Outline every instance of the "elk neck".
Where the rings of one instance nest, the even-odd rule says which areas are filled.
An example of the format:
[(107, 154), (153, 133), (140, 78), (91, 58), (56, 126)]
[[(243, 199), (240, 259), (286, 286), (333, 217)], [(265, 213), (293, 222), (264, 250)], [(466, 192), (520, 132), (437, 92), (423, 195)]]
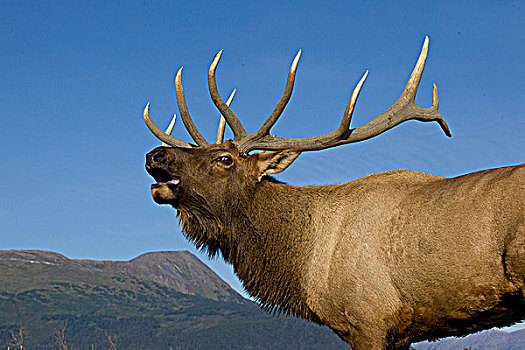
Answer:
[(256, 298), (266, 310), (295, 314), (317, 322), (316, 317), (306, 305), (305, 301), (306, 295), (303, 285), (303, 277), (308, 261), (310, 246), (308, 227), (312, 220), (312, 197), (318, 195), (320, 187), (296, 187), (277, 182), (268, 178), (249, 188), (226, 194), (221, 203), (208, 203), (197, 208), (179, 208), (179, 216), (184, 234), (200, 248), (204, 249), (213, 257), (219, 250), (226, 261), (232, 264), (237, 275), (250, 295)]

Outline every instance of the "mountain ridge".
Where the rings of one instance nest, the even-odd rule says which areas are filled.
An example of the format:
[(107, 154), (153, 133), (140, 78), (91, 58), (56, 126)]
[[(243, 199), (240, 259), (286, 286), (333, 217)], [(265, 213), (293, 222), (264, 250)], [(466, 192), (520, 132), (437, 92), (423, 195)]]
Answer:
[(125, 274), (156, 282), (161, 286), (170, 287), (183, 294), (194, 295), (201, 295), (210, 299), (217, 300), (243, 302), (244, 298), (234, 290), (212, 270), (204, 264), (194, 255), (187, 250), (150, 252), (139, 255), (129, 260), (116, 261), (106, 260), (71, 259), (59, 253), (41, 250), (1, 250), (0, 255), (0, 263), (7, 260), (33, 264), (42, 264), (52, 266), (63, 264), (69, 264), (77, 269), (87, 271), (94, 269), (103, 269), (111, 273)]

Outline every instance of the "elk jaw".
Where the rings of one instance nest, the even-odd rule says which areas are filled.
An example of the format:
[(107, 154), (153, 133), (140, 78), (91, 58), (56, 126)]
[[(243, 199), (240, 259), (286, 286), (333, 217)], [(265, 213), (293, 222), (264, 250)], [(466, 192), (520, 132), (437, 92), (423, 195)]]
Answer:
[(154, 201), (158, 204), (170, 204), (174, 206), (177, 204), (179, 195), (180, 187), (180, 179), (173, 179), (167, 182), (159, 182), (151, 185), (151, 193)]

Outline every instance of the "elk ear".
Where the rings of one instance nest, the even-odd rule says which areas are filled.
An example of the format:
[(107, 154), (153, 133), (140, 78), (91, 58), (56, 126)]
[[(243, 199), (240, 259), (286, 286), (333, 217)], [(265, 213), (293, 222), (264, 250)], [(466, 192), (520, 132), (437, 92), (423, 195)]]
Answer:
[(301, 151), (293, 150), (282, 150), (284, 151), (261, 153), (257, 154), (258, 178), (259, 182), (263, 176), (277, 173), (281, 172), (287, 168), (301, 153)]

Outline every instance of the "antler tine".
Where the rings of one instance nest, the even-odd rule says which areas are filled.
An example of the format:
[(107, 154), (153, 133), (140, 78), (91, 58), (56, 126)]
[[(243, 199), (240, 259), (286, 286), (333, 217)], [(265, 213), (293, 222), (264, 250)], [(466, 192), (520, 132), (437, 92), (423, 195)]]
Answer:
[(354, 89), (345, 109), (341, 123), (337, 131), (341, 137), (348, 137), (350, 132), (349, 128), (355, 105), (361, 89), (368, 75), (369, 71), (367, 70), (359, 82)]
[[(175, 124), (176, 119), (176, 115), (174, 114), (170, 123), (168, 127), (165, 132), (165, 134), (170, 135), (171, 135), (171, 133)], [(162, 146), (165, 147), (170, 146), (164, 142), (162, 142)]]
[(220, 50), (215, 56), (210, 66), (208, 74), (208, 82), (210, 94), (212, 99), (214, 103), (226, 120), (233, 132), (235, 139), (240, 139), (245, 138), (247, 134), (240, 121), (229, 107), (219, 95), (216, 83), (215, 75), (215, 71), (223, 51), (224, 50)]
[(269, 134), (270, 129), (271, 129), (281, 115), (290, 99), (293, 90), (296, 71), (301, 54), (301, 48), (296, 55), (292, 63), (287, 79), (285, 87), (283, 94), (277, 104), (275, 108), (267, 119), (260, 128), (255, 134), (257, 136), (263, 136)]
[(431, 107), (427, 108), (418, 107), (415, 101), (415, 97), (423, 72), (428, 52), (429, 38), (426, 36), (419, 58), (402, 94), (393, 106), (370, 122), (354, 130), (349, 138), (345, 143), (362, 141), (378, 135), (392, 128), (401, 123), (412, 119), (425, 122), (436, 121), (441, 127), (446, 135), (451, 137), (451, 132), (445, 120), (438, 112), (439, 103), (436, 83), (433, 84), (433, 103)]
[(195, 126), (192, 120), (187, 107), (184, 94), (181, 78), (182, 70), (182, 66), (177, 73), (175, 78), (175, 82), (176, 98), (181, 118), (187, 130), (194, 141), (200, 146), (204, 146), (209, 145), (205, 139), (200, 133)]
[(441, 127), (445, 134), (449, 137), (453, 136), (452, 135), (447, 123), (446, 122), (442, 116), (440, 115), (438, 111), (439, 107), (439, 102), (438, 91), (437, 87), (435, 83), (433, 83), (433, 98), (432, 109), (433, 107), (437, 115), (438, 114), (439, 118), (437, 119), (436, 120)]
[[(215, 143), (218, 144), (223, 143), (224, 139), (224, 135), (225, 129), (226, 120), (222, 114), (221, 115)], [(230, 95), (226, 103), (229, 107), (236, 93), (236, 89), (235, 88)]]
[(245, 146), (241, 153), (246, 154), (255, 149), (272, 150), (294, 149), (304, 151), (325, 149), (333, 146), (342, 139), (347, 137), (352, 132), (348, 128), (352, 117), (355, 105), (361, 89), (368, 75), (368, 71), (367, 70), (361, 79), (354, 89), (345, 110), (341, 124), (337, 129), (327, 134), (321, 136), (304, 138), (279, 138), (274, 136), (266, 135), (256, 142), (251, 143)]
[[(149, 105), (150, 105), (149, 101), (144, 110), (143, 115), (146, 124), (152, 133), (163, 142), (163, 147), (165, 143), (174, 147), (191, 148), (193, 147), (190, 144), (175, 138), (165, 133), (155, 125), (149, 116)], [(172, 122), (174, 122), (174, 118), (173, 120)]]
[(434, 121), (438, 122), (446, 135), (450, 137), (451, 135), (448, 125), (438, 111), (439, 104), (437, 88), (434, 83), (432, 107), (422, 108), (415, 103), (415, 96), (424, 68), (428, 50), (429, 40), (426, 36), (420, 56), (403, 92), (397, 101), (386, 111), (365, 125), (354, 129), (348, 129), (355, 104), (360, 90), (367, 76), (368, 70), (354, 90), (348, 103), (340, 126), (334, 131), (324, 135), (305, 138), (278, 138), (267, 135), (247, 141), (243, 140), (241, 152), (246, 154), (255, 149), (273, 150), (294, 149), (302, 151), (320, 150), (345, 144), (362, 141), (378, 135), (405, 121), (414, 120), (427, 122)]

